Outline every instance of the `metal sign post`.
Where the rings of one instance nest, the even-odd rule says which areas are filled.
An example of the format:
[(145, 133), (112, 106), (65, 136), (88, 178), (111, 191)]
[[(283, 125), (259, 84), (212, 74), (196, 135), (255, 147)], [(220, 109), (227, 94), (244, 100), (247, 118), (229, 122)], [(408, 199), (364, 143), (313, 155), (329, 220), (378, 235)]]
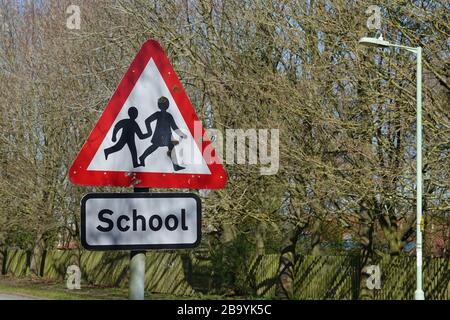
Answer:
[(145, 251), (130, 251), (130, 268), (129, 291), (129, 300), (144, 300), (145, 275), (145, 268), (146, 270), (145, 261), (146, 257), (145, 255)]
[[(145, 260), (146, 260), (145, 251), (130, 251), (130, 267), (129, 290), (129, 300), (144, 300), (145, 274), (146, 267)], [(149, 188), (134, 188), (134, 193), (149, 192)]]

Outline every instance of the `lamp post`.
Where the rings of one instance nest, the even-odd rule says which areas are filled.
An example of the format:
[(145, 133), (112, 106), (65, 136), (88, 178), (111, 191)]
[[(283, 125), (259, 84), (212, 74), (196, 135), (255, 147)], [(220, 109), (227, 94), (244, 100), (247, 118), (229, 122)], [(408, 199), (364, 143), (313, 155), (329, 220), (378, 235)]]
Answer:
[(415, 54), (417, 63), (416, 72), (416, 189), (416, 269), (416, 283), (415, 300), (424, 300), (424, 292), (422, 286), (422, 218), (422, 138), (422, 47), (411, 47), (393, 44), (380, 38), (363, 37), (358, 41), (362, 45), (372, 47), (394, 47), (404, 49)]

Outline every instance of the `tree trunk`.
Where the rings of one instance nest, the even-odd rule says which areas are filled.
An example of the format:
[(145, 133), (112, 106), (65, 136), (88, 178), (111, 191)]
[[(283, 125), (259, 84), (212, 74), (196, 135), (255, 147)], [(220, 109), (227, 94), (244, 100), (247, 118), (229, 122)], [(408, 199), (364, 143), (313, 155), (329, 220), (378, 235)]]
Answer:
[(367, 209), (361, 207), (361, 221), (360, 238), (360, 242), (363, 247), (361, 251), (361, 256), (358, 264), (358, 268), (359, 292), (356, 293), (355, 296), (362, 300), (372, 300), (374, 292), (367, 287), (367, 282), (369, 278), (369, 274), (367, 272), (367, 268), (371, 265), (373, 265), (373, 254), (374, 256), (373, 240), (374, 222), (372, 217)]
[(298, 237), (301, 231), (299, 227), (295, 227), (290, 233), (285, 242), (285, 247), (282, 249), (279, 264), (278, 280), (276, 294), (277, 297), (283, 299), (292, 299), (294, 296), (294, 276), (295, 254), (295, 249)]
[(314, 223), (312, 228), (311, 243), (311, 255), (316, 256), (320, 256), (321, 254), (321, 249), (320, 245), (321, 243), (320, 230), (322, 222), (319, 218)]
[(46, 240), (45, 238), (45, 234), (39, 234), (37, 240), (35, 244), (31, 249), (30, 252), (30, 259), (29, 270), (32, 276), (33, 275), (38, 276), (42, 274), (43, 272), (43, 267), (44, 261), (41, 261), (45, 258), (44, 253), (45, 249), (47, 246)]
[(234, 240), (235, 238), (235, 233), (234, 226), (230, 223), (225, 223), (223, 224), (222, 225), (223, 232), (222, 235), (222, 243), (228, 243)]
[(261, 256), (265, 254), (265, 245), (264, 240), (265, 230), (265, 226), (263, 222), (261, 222), (257, 227), (255, 235), (256, 249), (256, 256)]
[(6, 248), (5, 247), (1, 254), (1, 258), (2, 257), (0, 261), (1, 263), (1, 267), (0, 274), (2, 275), (6, 275), (6, 271), (7, 255), (8, 253)]
[(42, 251), (41, 241), (39, 241), (30, 251), (30, 264), (29, 266), (31, 275), (36, 275), (36, 276), (40, 274), (40, 269), (42, 256), (43, 250)]

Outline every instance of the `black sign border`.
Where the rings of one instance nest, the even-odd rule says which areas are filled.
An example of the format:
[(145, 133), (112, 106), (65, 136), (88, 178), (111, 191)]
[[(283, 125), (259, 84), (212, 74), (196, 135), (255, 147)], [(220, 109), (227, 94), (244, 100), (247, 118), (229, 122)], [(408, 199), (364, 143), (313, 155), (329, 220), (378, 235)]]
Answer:
[[(201, 199), (194, 193), (136, 193), (89, 193), (83, 196), (81, 203), (81, 219), (80, 223), (81, 243), (84, 248), (91, 251), (124, 250), (134, 250), (157, 249), (184, 249), (195, 248), (201, 243)], [(89, 245), (86, 240), (86, 202), (90, 199), (105, 199), (130, 198), (193, 198), (197, 204), (197, 239), (194, 243), (186, 244), (143, 244), (111, 245)]]

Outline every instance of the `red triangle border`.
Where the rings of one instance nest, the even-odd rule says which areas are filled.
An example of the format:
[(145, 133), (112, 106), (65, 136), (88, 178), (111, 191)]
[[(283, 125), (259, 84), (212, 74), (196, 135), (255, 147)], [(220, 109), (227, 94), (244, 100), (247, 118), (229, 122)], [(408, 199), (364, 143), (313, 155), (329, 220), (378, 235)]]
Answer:
[[(206, 162), (211, 174), (173, 173), (157, 173), (114, 171), (91, 171), (87, 169), (92, 160), (131, 92), (151, 58), (153, 59), (173, 98), (179, 108), (181, 114), (192, 136), (194, 136), (194, 122), (199, 120), (195, 111), (178, 77), (160, 45), (156, 40), (151, 39), (145, 42), (132, 62), (95, 126), (73, 163), (69, 171), (69, 178), (71, 182), (78, 185), (93, 186), (123, 186), (167, 188), (212, 189), (220, 189), (225, 187), (227, 179), (227, 174), (221, 163), (210, 163)], [(203, 141), (199, 142), (195, 139), (200, 151), (205, 150), (211, 142), (202, 127)]]

